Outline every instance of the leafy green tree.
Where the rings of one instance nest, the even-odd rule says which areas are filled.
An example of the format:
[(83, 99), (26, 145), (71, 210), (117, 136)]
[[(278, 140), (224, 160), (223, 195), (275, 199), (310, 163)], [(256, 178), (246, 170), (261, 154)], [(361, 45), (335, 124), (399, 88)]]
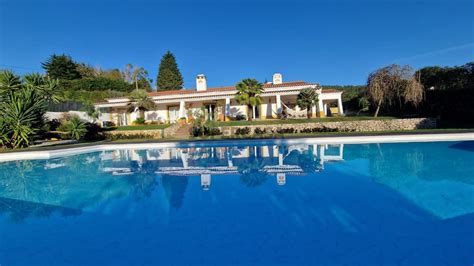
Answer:
[(94, 123), (99, 119), (100, 113), (98, 109), (96, 109), (94, 105), (90, 103), (86, 103), (83, 110), (89, 118), (91, 118), (93, 123)]
[(65, 91), (111, 91), (109, 90), (124, 92), (128, 92), (134, 89), (132, 85), (125, 82), (121, 80), (112, 79), (104, 77), (94, 77), (92, 78), (84, 78), (76, 80), (64, 80), (60, 82), (60, 87)]
[(168, 51), (161, 60), (158, 73), (157, 80), (157, 90), (177, 90), (182, 89), (183, 85), (183, 79), (181, 73), (179, 69), (174, 55), (169, 51)]
[(307, 117), (310, 118), (310, 111), (312, 107), (316, 105), (316, 103), (318, 100), (318, 96), (317, 92), (315, 88), (310, 87), (302, 90), (300, 92), (297, 96), (297, 105), (302, 109), (306, 109), (307, 113)]
[(446, 67), (441, 67), (437, 66), (431, 67), (425, 67), (417, 71), (415, 75), (420, 78), (420, 81), (427, 90), (432, 89), (440, 90), (465, 89), (474, 89), (474, 62), (470, 62), (462, 66)]
[(102, 70), (99, 76), (103, 78), (106, 78), (111, 80), (124, 82), (124, 78), (122, 72), (118, 69), (112, 69), (108, 70)]
[(155, 103), (145, 90), (134, 90), (131, 94), (130, 98), (130, 102), (128, 105), (128, 111), (131, 112), (135, 112), (137, 109), (140, 113), (140, 118), (144, 120), (144, 112), (147, 111), (152, 110), (156, 108), (156, 104)]
[(42, 65), (46, 72), (48, 77), (55, 79), (65, 80), (69, 80), (80, 79), (81, 75), (78, 70), (77, 65), (70, 56), (66, 55), (57, 55), (53, 54), (46, 62), (42, 63)]
[(98, 74), (95, 68), (92, 66), (88, 64), (84, 63), (80, 63), (76, 65), (77, 70), (80, 74), (82, 78), (87, 78), (96, 77)]
[(237, 93), (235, 97), (236, 101), (244, 105), (248, 105), (249, 114), (247, 114), (248, 119), (251, 120), (255, 117), (256, 111), (255, 113), (256, 106), (260, 105), (262, 101), (261, 96), (264, 90), (262, 84), (255, 79), (245, 79), (236, 84)]

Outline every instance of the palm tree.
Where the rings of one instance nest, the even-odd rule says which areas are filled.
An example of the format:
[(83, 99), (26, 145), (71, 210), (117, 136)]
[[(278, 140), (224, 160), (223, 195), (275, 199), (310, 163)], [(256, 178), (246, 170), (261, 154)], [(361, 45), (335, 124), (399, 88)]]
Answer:
[(297, 97), (297, 105), (302, 109), (306, 109), (307, 113), (307, 118), (310, 118), (310, 112), (311, 108), (315, 105), (318, 100), (318, 95), (315, 88), (310, 87), (301, 90)]
[(136, 90), (131, 93), (130, 99), (130, 103), (128, 105), (128, 111), (130, 112), (134, 112), (138, 110), (140, 113), (140, 118), (144, 118), (144, 112), (147, 111), (152, 110), (156, 108), (156, 103), (149, 97), (147, 92), (144, 90)]
[(260, 105), (262, 100), (260, 96), (264, 90), (262, 84), (255, 79), (245, 79), (236, 84), (237, 93), (235, 98), (240, 104), (244, 104), (248, 106), (251, 111), (251, 115), (247, 115), (248, 119), (251, 120), (255, 117), (256, 112), (255, 111), (256, 106)]

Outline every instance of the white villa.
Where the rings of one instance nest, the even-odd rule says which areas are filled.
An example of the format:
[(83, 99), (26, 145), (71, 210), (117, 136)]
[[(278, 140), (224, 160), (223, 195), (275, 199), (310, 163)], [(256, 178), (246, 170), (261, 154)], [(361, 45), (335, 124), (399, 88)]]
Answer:
[[(145, 111), (145, 118), (147, 122), (174, 123), (181, 119), (192, 120), (196, 111), (205, 110), (205, 116), (207, 120), (225, 121), (234, 120), (237, 116), (248, 115), (247, 106), (239, 104), (234, 98), (237, 92), (235, 86), (212, 88), (208, 88), (205, 76), (201, 74), (196, 77), (196, 89), (189, 89), (166, 91), (150, 92), (149, 95), (157, 105), (156, 110)], [(254, 119), (276, 119), (280, 113), (285, 112), (291, 117), (306, 117), (306, 111), (298, 108), (296, 104), (296, 97), (302, 89), (310, 87), (315, 88), (318, 94), (318, 104), (314, 106), (311, 113), (313, 117), (322, 117), (343, 114), (341, 91), (322, 89), (318, 83), (311, 83), (303, 81), (283, 82), (281, 74), (277, 73), (273, 75), (273, 81), (263, 85), (264, 91), (261, 95), (262, 104), (256, 108)], [(131, 100), (125, 97), (120, 98), (111, 98), (94, 105), (101, 111), (100, 120), (101, 124), (130, 125), (138, 118), (140, 112), (127, 113), (127, 106)]]

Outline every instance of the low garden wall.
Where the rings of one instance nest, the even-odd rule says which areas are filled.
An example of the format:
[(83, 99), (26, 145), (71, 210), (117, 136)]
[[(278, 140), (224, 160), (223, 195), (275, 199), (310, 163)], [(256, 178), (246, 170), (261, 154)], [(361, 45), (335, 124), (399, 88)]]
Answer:
[(139, 138), (156, 139), (172, 137), (176, 132), (180, 126), (179, 124), (174, 124), (164, 129), (142, 130), (119, 130), (109, 131), (105, 133), (106, 137), (113, 140), (116, 139), (137, 139)]
[(376, 120), (343, 121), (339, 122), (318, 122), (310, 123), (288, 124), (260, 125), (236, 126), (225, 126), (219, 128), (223, 135), (227, 136), (234, 135), (272, 134), (312, 133), (321, 132), (363, 132), (386, 131), (395, 131), (421, 129), (431, 129), (437, 127), (436, 119), (432, 118), (414, 118), (410, 119), (398, 119)]

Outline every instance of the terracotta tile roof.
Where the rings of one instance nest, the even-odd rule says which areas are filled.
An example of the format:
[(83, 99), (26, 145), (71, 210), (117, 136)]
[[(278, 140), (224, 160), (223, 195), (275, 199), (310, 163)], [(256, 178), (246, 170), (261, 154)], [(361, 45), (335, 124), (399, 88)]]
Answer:
[[(197, 94), (213, 92), (219, 92), (232, 91), (236, 90), (235, 86), (229, 86), (225, 87), (221, 87), (209, 88), (204, 91), (197, 91), (194, 89), (172, 90), (166, 91), (150, 92), (149, 95), (151, 97), (163, 96), (176, 95), (182, 95)], [(266, 89), (285, 87), (304, 86), (309, 86), (320, 85), (317, 83), (311, 83), (303, 81), (293, 81), (291, 82), (285, 82), (281, 84), (275, 84), (269, 83), (263, 84), (263, 88)], [(337, 92), (337, 90), (330, 89), (326, 90), (324, 88), (322, 92)], [(108, 101), (103, 102), (98, 102), (95, 104), (108, 103), (113, 103)], [(118, 99), (116, 98), (110, 98), (106, 100)], [(114, 103), (120, 103), (119, 101)]]
[[(196, 91), (195, 89), (173, 90), (165, 91), (153, 92), (148, 93), (151, 97), (169, 95), (177, 95), (203, 93), (213, 92), (230, 91), (235, 90), (235, 86), (226, 86), (228, 87), (223, 87), (209, 88), (205, 91)], [(287, 82), (280, 84), (270, 84), (272, 83), (263, 84), (263, 88), (273, 88), (284, 87), (312, 85), (320, 85), (316, 83), (310, 83), (303, 81), (295, 81), (293, 82)]]
[(323, 93), (329, 93), (336, 92), (340, 92), (340, 90), (332, 89), (324, 89), (323, 87), (322, 92)]

